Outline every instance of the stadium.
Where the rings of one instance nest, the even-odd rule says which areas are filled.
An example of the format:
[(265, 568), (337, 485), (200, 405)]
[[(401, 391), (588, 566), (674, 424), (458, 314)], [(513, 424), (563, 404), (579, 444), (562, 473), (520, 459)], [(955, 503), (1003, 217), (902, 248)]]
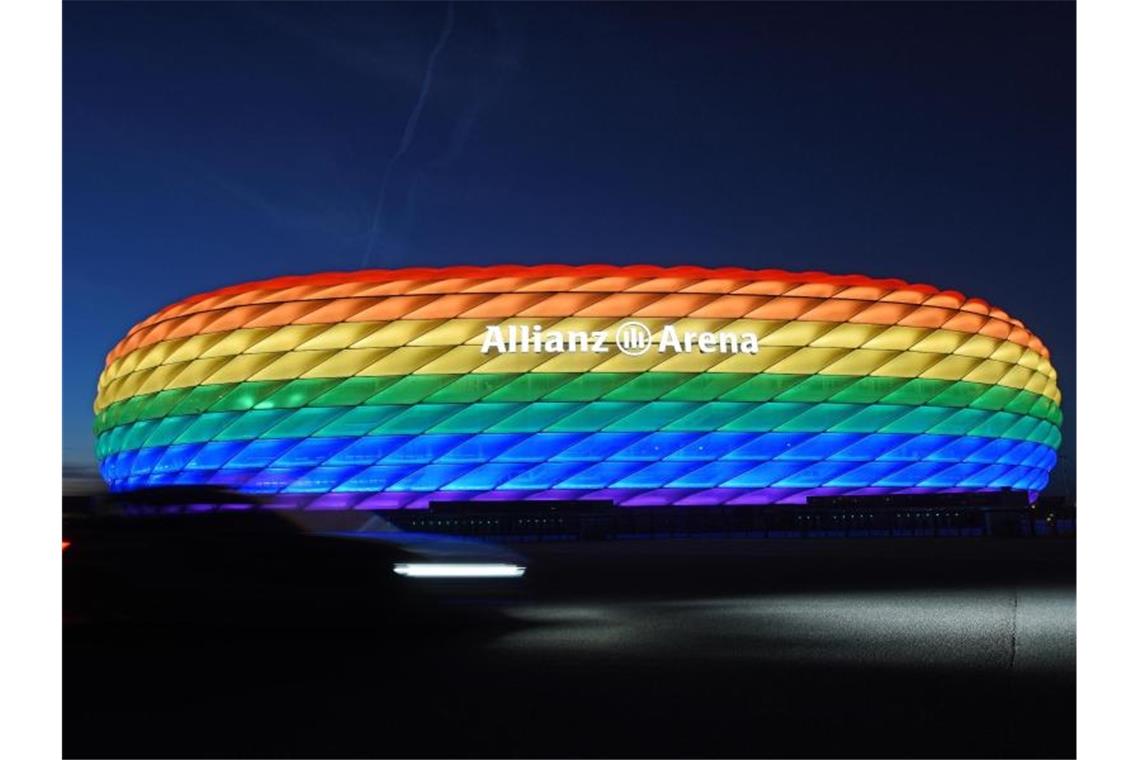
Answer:
[(553, 265), (431, 268), (328, 273), (252, 282), (189, 297), (137, 323), (107, 356), (95, 400), (97, 451), (101, 474), (113, 492), (168, 485), (216, 485), (269, 496), (283, 503), (330, 509), (419, 509), (450, 501), (604, 500), (626, 507), (799, 504), (814, 496), (866, 496), (1020, 490), (1034, 497), (1047, 485), (1060, 441), (1061, 398), (1047, 348), (1019, 320), (977, 298), (901, 280), (770, 270)]

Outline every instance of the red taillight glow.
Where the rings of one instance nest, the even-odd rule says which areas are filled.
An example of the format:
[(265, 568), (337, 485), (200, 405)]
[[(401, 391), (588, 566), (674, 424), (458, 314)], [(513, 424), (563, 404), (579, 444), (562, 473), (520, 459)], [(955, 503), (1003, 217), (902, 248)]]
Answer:
[(71, 542), (67, 540), (62, 540), (62, 550), (65, 551), (71, 544)]

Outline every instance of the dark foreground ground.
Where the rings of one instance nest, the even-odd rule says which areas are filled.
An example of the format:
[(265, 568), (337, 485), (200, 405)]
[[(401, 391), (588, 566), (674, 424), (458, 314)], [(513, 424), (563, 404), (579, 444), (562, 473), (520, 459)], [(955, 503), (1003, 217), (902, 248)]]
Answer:
[(1075, 753), (1075, 542), (1067, 539), (1008, 540), (982, 539), (809, 540), (693, 539), (518, 545), (531, 559), (527, 599), (502, 616), (455, 616), (434, 624), (388, 624), (377, 630), (66, 630), (64, 640), (64, 747), (66, 756), (361, 757), (453, 756), (1072, 757)]

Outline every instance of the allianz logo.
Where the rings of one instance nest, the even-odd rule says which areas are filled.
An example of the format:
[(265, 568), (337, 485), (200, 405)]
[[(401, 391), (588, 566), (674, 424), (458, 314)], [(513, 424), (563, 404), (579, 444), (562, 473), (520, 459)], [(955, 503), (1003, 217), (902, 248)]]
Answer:
[(623, 354), (637, 357), (652, 351), (659, 353), (698, 353), (757, 354), (759, 347), (759, 337), (752, 333), (679, 331), (674, 325), (663, 325), (658, 335), (642, 322), (629, 320), (619, 324), (612, 330), (592, 331), (572, 331), (544, 330), (541, 325), (488, 325), (480, 348), (482, 354), (497, 353), (609, 353), (613, 345)]

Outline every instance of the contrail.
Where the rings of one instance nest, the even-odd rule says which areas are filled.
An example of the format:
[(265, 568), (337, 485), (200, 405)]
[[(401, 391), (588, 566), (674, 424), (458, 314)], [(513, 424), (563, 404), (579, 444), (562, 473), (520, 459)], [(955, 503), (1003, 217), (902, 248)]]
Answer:
[(508, 77), (508, 72), (517, 65), (515, 58), (504, 46), (505, 33), (501, 16), (492, 6), (491, 10), (495, 31), (494, 41), (496, 50), (493, 82), (489, 93), (485, 91), (480, 97), (468, 105), (454, 127), (446, 150), (439, 156), (417, 171), (412, 178), (405, 207), (403, 230), (408, 235), (415, 223), (418, 196), (429, 178), (429, 174), (446, 168), (459, 159), (477, 120), (486, 105), (500, 93)]
[(399, 146), (386, 165), (381, 184), (378, 199), (371, 222), (367, 243), (361, 263), (362, 269), (369, 265), (372, 252), (382, 221), (382, 215), (388, 186), (393, 169), (400, 158), (406, 153), (413, 141), (417, 125), (430, 90), (436, 61), (447, 42), (453, 27), (454, 17), (454, 3), (449, 2), (442, 32), (430, 54), (417, 100), (408, 118)]

